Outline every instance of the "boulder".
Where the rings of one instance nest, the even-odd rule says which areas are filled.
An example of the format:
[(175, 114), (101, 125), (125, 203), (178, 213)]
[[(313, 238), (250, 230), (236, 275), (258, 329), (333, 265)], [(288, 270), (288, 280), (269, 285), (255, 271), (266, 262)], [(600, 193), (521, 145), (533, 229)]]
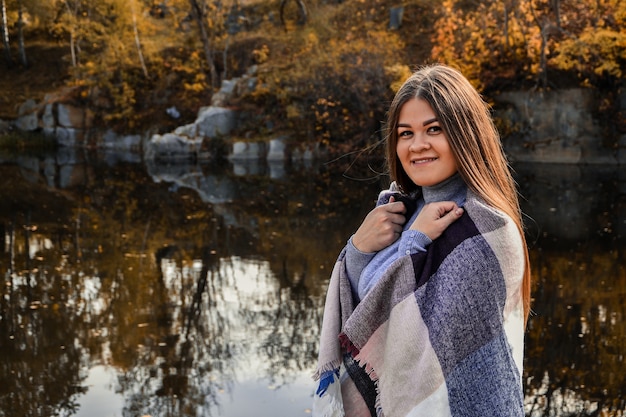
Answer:
[(73, 147), (77, 145), (84, 137), (84, 133), (82, 129), (78, 129), (66, 127), (57, 127), (55, 133), (58, 145), (66, 147)]
[(233, 130), (236, 124), (236, 113), (232, 110), (226, 108), (213, 106), (206, 107), (203, 107), (199, 110), (197, 119), (194, 124), (197, 125), (197, 135), (208, 138), (215, 138), (227, 135)]
[(37, 104), (34, 99), (29, 99), (20, 105), (18, 112), (18, 117), (15, 122), (15, 126), (20, 130), (25, 131), (33, 131), (39, 129), (39, 121), (37, 112), (38, 108)]
[(266, 175), (266, 165), (261, 163), (260, 159), (238, 160), (236, 159), (232, 161), (232, 168), (234, 176), (262, 176)]
[(226, 106), (231, 98), (232, 98), (236, 88), (239, 78), (235, 78), (228, 80), (223, 80), (220, 90), (212, 96), (211, 101), (211, 105), (217, 107), (222, 107)]
[(182, 126), (177, 127), (174, 131), (173, 133), (179, 136), (185, 136), (191, 138), (195, 138), (198, 134), (198, 127), (195, 123), (193, 124), (189, 124)]
[(145, 159), (164, 158), (187, 159), (191, 158), (206, 157), (201, 151), (202, 144), (205, 138), (212, 139), (227, 135), (234, 129), (236, 122), (236, 112), (225, 108), (213, 106), (203, 107), (199, 110), (197, 119), (194, 123), (178, 127), (173, 132), (162, 135), (155, 135), (147, 142), (144, 154)]
[(145, 159), (189, 159), (197, 157), (200, 151), (203, 140), (199, 138), (192, 139), (187, 137), (183, 137), (172, 133), (167, 133), (163, 135), (155, 134), (146, 144), (144, 155)]
[(56, 121), (54, 116), (53, 109), (54, 105), (51, 103), (49, 103), (44, 106), (44, 111), (41, 117), (41, 127), (48, 132), (51, 128), (53, 130), (56, 126)]
[(237, 141), (233, 142), (231, 151), (228, 158), (232, 160), (255, 160), (264, 158), (266, 154), (265, 147), (265, 142), (251, 142)]
[(203, 202), (214, 204), (220, 204), (232, 201), (237, 198), (237, 193), (239, 190), (237, 183), (227, 176), (222, 177), (211, 175), (207, 175), (203, 172), (201, 167), (194, 163), (165, 164), (161, 164), (154, 160), (146, 161), (147, 172), (156, 183), (164, 182), (173, 184), (177, 187), (192, 189), (197, 192)]
[(277, 161), (286, 160), (288, 156), (287, 153), (287, 147), (285, 143), (285, 138), (276, 138), (270, 140), (269, 145), (269, 149), (267, 155), (267, 161)]
[(291, 158), (293, 162), (309, 162), (315, 159), (320, 156), (322, 152), (320, 150), (316, 145), (305, 145), (300, 147), (293, 150)]
[(287, 173), (285, 165), (285, 161), (272, 160), (274, 161), (268, 161), (269, 177), (275, 180), (281, 180), (287, 178)]

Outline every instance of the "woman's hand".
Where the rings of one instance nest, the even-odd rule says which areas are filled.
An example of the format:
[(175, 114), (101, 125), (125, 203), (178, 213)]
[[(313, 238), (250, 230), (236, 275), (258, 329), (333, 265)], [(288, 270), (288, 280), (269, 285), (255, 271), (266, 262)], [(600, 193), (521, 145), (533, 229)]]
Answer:
[(410, 227), (410, 229), (419, 231), (425, 234), (433, 241), (441, 235), (446, 230), (448, 226), (461, 217), (463, 213), (463, 209), (459, 207), (453, 201), (445, 201), (441, 202), (435, 202), (426, 204)]
[(391, 196), (389, 203), (380, 205), (370, 211), (357, 231), (352, 238), (353, 245), (361, 252), (370, 253), (380, 251), (394, 242), (399, 238), (403, 230), (403, 226), (406, 221), (405, 215), (406, 209), (403, 203), (397, 201)]

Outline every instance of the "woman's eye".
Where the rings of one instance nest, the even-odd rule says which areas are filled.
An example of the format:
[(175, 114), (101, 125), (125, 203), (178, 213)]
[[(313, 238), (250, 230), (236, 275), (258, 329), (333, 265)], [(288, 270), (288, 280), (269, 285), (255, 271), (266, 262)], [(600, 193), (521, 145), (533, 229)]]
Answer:
[(440, 126), (432, 126), (428, 128), (427, 132), (430, 134), (437, 134), (441, 132), (442, 132), (442, 130)]
[(400, 138), (404, 138), (409, 137), (412, 133), (413, 132), (406, 130), (408, 131), (402, 131), (398, 133), (398, 135)]

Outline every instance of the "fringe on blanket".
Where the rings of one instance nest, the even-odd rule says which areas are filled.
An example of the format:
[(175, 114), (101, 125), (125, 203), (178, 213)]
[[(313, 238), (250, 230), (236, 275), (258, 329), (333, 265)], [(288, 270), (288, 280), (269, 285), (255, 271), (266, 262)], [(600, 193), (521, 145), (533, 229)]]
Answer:
[(360, 352), (360, 351), (352, 342), (344, 332), (340, 333), (339, 338), (340, 344), (343, 349), (354, 357), (358, 356)]
[(318, 380), (326, 373), (331, 371), (335, 371), (339, 369), (342, 363), (342, 359), (337, 359), (317, 368), (315, 372), (312, 376), (313, 380), (317, 381)]

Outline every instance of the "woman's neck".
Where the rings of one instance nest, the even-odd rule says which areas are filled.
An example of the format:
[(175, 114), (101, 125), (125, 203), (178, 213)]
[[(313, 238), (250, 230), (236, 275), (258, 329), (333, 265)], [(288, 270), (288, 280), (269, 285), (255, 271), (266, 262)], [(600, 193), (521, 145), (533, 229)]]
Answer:
[(458, 172), (447, 179), (436, 185), (427, 187), (422, 187), (422, 192), (425, 203), (450, 200), (456, 202), (458, 206), (464, 202), (467, 188), (465, 183)]

